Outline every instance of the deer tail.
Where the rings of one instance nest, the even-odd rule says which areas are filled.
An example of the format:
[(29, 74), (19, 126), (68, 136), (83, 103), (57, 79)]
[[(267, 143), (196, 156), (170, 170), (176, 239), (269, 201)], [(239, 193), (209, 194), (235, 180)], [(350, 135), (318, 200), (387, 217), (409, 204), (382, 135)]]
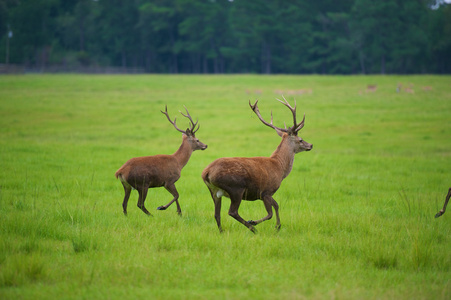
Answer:
[(210, 183), (209, 176), (208, 178), (209, 172), (206, 170), (205, 169), (202, 173), (202, 177), (204, 181), (204, 182), (209, 183)]
[(115, 174), (116, 179), (121, 179), (119, 180), (123, 181), (122, 172), (122, 167), (116, 171)]

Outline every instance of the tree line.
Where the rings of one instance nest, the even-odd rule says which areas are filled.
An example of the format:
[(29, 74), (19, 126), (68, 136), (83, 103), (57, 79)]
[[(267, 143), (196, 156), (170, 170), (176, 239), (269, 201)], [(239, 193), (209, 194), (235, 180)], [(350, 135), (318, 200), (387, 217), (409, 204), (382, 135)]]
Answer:
[(386, 0), (382, 1), (366, 0), (319, 0), (315, 1), (299, 0), (152, 0), (0, 0), (0, 63), (4, 59), (4, 64), (19, 64), (31, 69), (45, 70), (51, 67), (72, 68), (117, 67), (126, 70), (135, 69), (151, 73), (185, 73), (340, 74), (374, 74), (451, 73), (451, 7), (442, 0)]

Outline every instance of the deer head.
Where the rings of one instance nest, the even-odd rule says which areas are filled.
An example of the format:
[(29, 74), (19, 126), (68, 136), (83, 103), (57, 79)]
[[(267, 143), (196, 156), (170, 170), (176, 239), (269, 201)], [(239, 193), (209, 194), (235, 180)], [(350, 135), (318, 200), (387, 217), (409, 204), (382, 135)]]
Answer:
[(167, 104), (165, 107), (165, 112), (161, 111), (167, 118), (177, 131), (181, 132), (187, 139), (193, 151), (198, 150), (205, 150), (208, 146), (200, 141), (199, 139), (195, 137), (195, 133), (199, 130), (200, 126), (199, 124), (198, 126), (198, 120), (194, 122), (187, 109), (184, 105), (184, 107), (186, 111), (186, 115), (181, 112), (180, 113), (185, 117), (189, 119), (190, 123), (190, 127), (185, 130), (182, 130), (177, 127), (176, 123), (176, 119), (175, 117), (173, 122), (169, 116), (167, 110)]
[(284, 101), (277, 99), (277, 100), (288, 108), (289, 108), (292, 113), (293, 119), (293, 126), (287, 128), (285, 123), (285, 128), (280, 128), (273, 125), (273, 116), (271, 110), (271, 122), (269, 123), (263, 119), (259, 111), (257, 104), (258, 99), (253, 106), (249, 100), (249, 104), (251, 108), (261, 121), (265, 125), (272, 128), (276, 131), (278, 135), (284, 138), (285, 134), (294, 152), (297, 153), (304, 151), (310, 151), (314, 145), (308, 143), (298, 136), (298, 132), (303, 128), (305, 120), (305, 113), (303, 119), (300, 123), (297, 123), (296, 118), (296, 101), (293, 108), (283, 96)]

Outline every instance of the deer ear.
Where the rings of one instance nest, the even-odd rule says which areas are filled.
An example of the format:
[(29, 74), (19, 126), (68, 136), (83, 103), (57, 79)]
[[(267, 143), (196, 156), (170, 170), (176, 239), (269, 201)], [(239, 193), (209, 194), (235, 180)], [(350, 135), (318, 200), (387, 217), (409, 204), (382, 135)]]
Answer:
[(282, 137), (284, 133), (284, 132), (277, 129), (275, 129), (275, 130), (280, 137)]

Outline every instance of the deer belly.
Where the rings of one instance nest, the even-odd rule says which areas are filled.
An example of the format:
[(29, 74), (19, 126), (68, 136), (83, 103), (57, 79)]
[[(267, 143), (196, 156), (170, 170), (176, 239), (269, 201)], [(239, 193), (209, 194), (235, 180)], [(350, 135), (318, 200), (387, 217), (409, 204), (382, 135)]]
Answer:
[(164, 178), (159, 178), (158, 176), (146, 175), (148, 176), (134, 177), (128, 179), (128, 183), (135, 189), (143, 188), (147, 187), (148, 188), (159, 187), (164, 186), (165, 182)]
[(254, 200), (261, 199), (261, 195), (260, 191), (256, 190), (254, 190), (246, 189), (243, 194), (242, 199), (245, 200)]
[[(260, 193), (249, 193), (248, 190), (245, 190), (242, 197), (243, 200), (255, 200), (260, 199), (259, 194)], [(220, 189), (219, 189), (217, 190), (216, 190), (215, 194), (217, 198), (225, 197), (230, 198), (229, 194), (224, 190)]]

